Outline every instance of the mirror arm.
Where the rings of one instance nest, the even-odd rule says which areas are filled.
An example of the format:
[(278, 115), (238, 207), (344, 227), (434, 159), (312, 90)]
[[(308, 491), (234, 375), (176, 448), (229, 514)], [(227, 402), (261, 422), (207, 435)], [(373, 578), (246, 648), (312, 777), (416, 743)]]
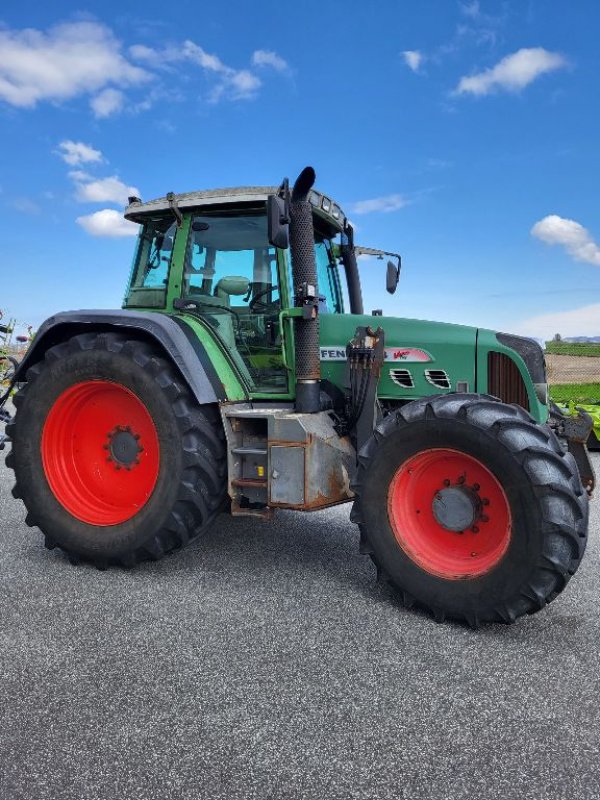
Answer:
[(180, 209), (178, 208), (174, 193), (169, 191), (166, 195), (166, 200), (168, 201), (169, 207), (175, 217), (178, 229), (182, 225), (183, 219)]

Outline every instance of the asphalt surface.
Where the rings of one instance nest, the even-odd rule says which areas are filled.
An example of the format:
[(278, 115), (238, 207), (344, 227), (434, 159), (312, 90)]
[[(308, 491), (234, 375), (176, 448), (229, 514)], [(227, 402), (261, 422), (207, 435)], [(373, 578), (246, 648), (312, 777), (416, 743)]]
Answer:
[(583, 565), (564, 593), (545, 610), (510, 627), (492, 625), (476, 632), (454, 624), (437, 625), (423, 614), (402, 610), (386, 590), (377, 587), (371, 562), (358, 555), (358, 531), (348, 520), (348, 507), (306, 516), (282, 512), (271, 525), (222, 516), (206, 538), (181, 553), (131, 571), (72, 567), (58, 551), (45, 551), (40, 533), (24, 526), (24, 507), (10, 496), (12, 477), (0, 453), (0, 792), (1, 800), (117, 798), (121, 800), (344, 798), (579, 799), (600, 798), (600, 620), (599, 616), (600, 500), (592, 504), (591, 539)]

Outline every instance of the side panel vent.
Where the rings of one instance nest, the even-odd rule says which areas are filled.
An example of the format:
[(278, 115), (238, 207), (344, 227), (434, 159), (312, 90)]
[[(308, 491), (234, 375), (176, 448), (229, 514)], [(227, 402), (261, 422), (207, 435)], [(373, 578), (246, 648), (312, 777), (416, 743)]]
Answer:
[(430, 369), (424, 370), (424, 373), (426, 378), (429, 383), (439, 388), (446, 389), (451, 389), (451, 383), (448, 374), (444, 370)]
[(518, 404), (526, 410), (530, 410), (529, 402), (525, 384), (517, 366), (509, 357), (502, 353), (490, 352), (488, 356), (488, 392), (504, 402), (510, 404)]
[(403, 369), (390, 369), (390, 377), (393, 382), (402, 387), (407, 388), (414, 388), (414, 383), (413, 378), (409, 370)]

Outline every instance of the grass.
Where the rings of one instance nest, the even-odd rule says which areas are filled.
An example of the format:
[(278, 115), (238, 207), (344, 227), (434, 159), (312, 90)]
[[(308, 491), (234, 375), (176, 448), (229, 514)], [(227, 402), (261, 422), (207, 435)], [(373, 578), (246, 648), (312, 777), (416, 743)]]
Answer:
[(572, 401), (582, 403), (600, 402), (600, 383), (583, 383), (573, 384), (551, 385), (549, 390), (551, 399), (558, 403)]
[(600, 343), (575, 343), (550, 341), (546, 343), (546, 353), (559, 355), (582, 356), (595, 356), (600, 357)]

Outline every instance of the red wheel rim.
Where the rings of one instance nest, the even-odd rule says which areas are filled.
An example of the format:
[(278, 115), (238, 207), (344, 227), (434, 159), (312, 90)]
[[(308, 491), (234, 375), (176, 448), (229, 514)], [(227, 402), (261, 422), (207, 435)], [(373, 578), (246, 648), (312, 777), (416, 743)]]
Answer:
[(115, 525), (133, 518), (147, 502), (153, 491), (158, 477), (160, 450), (155, 426), (145, 405), (132, 391), (117, 383), (98, 380), (79, 383), (65, 390), (54, 403), (44, 424), (41, 443), (42, 460), (47, 480), (56, 499), (73, 516), (83, 522), (99, 526)]
[[(427, 572), (446, 579), (462, 579), (483, 575), (495, 567), (503, 558), (511, 540), (511, 514), (509, 502), (500, 483), (487, 467), (476, 458), (453, 449), (435, 448), (416, 454), (403, 463), (394, 476), (388, 492), (388, 514), (394, 535), (399, 545), (409, 557)], [(436, 505), (448, 490), (452, 491), (465, 504), (471, 504), (474, 519), (463, 531), (454, 531), (441, 524), (436, 514)]]

